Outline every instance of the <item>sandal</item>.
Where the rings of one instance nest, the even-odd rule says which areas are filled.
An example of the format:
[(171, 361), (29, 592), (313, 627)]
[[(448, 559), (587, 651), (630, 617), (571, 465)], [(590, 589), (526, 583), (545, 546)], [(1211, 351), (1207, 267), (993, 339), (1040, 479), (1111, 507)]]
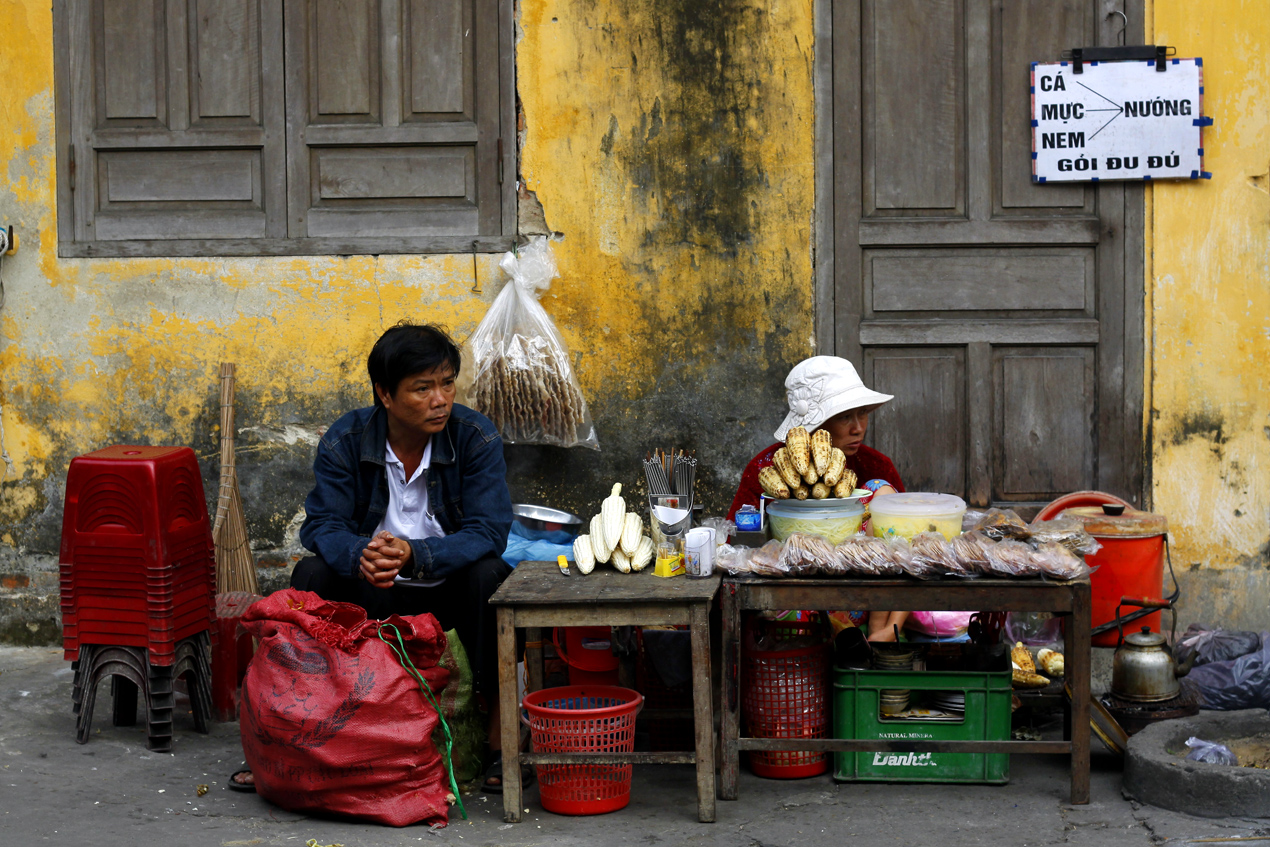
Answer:
[[(503, 783), (502, 779), (503, 769), (502, 751), (498, 750), (491, 753), (489, 762), (484, 772), (481, 792), (489, 794), (503, 794)], [(532, 786), (536, 780), (533, 770), (527, 765), (521, 764), (521, 784), (522, 790)]]
[[(254, 777), (250, 769), (243, 769), (232, 774), (228, 782), (228, 789), (246, 793), (256, 793), (256, 788), (254, 782)], [(246, 781), (249, 777), (251, 781)]]

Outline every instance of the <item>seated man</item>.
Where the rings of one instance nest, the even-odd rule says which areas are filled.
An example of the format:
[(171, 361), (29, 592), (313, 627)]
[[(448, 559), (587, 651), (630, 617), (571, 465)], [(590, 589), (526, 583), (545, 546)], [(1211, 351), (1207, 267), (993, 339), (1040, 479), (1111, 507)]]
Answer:
[[(485, 790), (501, 790), (501, 779), (495, 610), (487, 602), (512, 569), (501, 559), (513, 518), (501, 437), (487, 417), (454, 402), (461, 352), (447, 334), (436, 326), (402, 323), (387, 330), (374, 345), (367, 362), (376, 405), (346, 413), (327, 430), (318, 446), (314, 466), (315, 484), (305, 503), (306, 518), (299, 535), (304, 546), (316, 554), (295, 564), (290, 587), (363, 607), (371, 619), (432, 613), (444, 629), (456, 629), (472, 664), (475, 691), (489, 703), (489, 738), (492, 763)], [(241, 771), (233, 782), (249, 785), (250, 775)]]

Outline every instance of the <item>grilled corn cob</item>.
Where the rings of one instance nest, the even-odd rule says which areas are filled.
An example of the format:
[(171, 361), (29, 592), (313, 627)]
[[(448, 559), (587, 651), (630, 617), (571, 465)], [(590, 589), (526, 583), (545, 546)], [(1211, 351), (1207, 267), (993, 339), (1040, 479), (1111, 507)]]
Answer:
[(1037, 652), (1037, 660), (1040, 666), (1040, 670), (1049, 676), (1057, 678), (1065, 676), (1065, 665), (1063, 653), (1046, 648), (1043, 648)]
[(612, 554), (611, 558), (613, 566), (619, 571), (623, 573), (630, 573), (632, 569), (631, 558), (620, 549), (615, 549)]
[(594, 568), (596, 563), (589, 535), (584, 534), (576, 537), (573, 543), (574, 560), (580, 573), (584, 575), (589, 574)]
[(761, 470), (759, 474), (759, 481), (764, 491), (768, 496), (779, 499), (788, 499), (791, 495), (790, 489), (776, 469), (769, 466)]
[(787, 434), (786, 446), (790, 459), (800, 476), (805, 476), (811, 464), (810, 447), (810, 438), (805, 428), (798, 426), (790, 429)]
[(1011, 651), (1011, 661), (1021, 670), (1028, 673), (1036, 673), (1036, 667), (1030, 652), (1021, 642), (1017, 642)]
[(608, 563), (613, 549), (605, 541), (603, 516), (597, 513), (592, 519), (589, 526), (592, 552), (597, 563)]
[(604, 499), (601, 505), (601, 513), (606, 546), (611, 550), (617, 548), (621, 540), (624, 524), (624, 517), (626, 513), (625, 503), (620, 493), (622, 487), (620, 483), (615, 483), (610, 496)]
[(787, 485), (792, 490), (796, 488), (802, 483), (801, 476), (792, 463), (787, 448), (782, 447), (777, 450), (773, 456), (773, 465)]
[(833, 490), (835, 498), (846, 498), (851, 496), (855, 489), (857, 482), (857, 476), (854, 471), (848, 470), (844, 470), (843, 475), (835, 485)]
[(811, 487), (810, 497), (813, 499), (826, 499), (830, 493), (830, 488), (824, 482), (818, 482)]
[(636, 572), (641, 571), (652, 561), (655, 553), (655, 547), (650, 537), (646, 536), (642, 536), (638, 546), (631, 558), (631, 570)]
[(830, 434), (827, 430), (819, 429), (812, 433), (810, 440), (810, 447), (812, 462), (818, 475), (823, 478), (830, 466), (831, 452), (833, 448)]
[(845, 469), (845, 455), (843, 451), (835, 447), (831, 449), (830, 461), (828, 467), (823, 475), (823, 482), (832, 488), (837, 485), (841, 478)]
[(629, 512), (625, 514), (623, 528), (620, 540), (620, 548), (628, 557), (633, 555), (639, 544), (642, 537), (643, 529), (642, 519), (638, 513)]
[(819, 477), (814, 466), (814, 465), (809, 464), (807, 470), (803, 473), (802, 478), (804, 484), (811, 486), (815, 484), (819, 481)]
[(1012, 670), (1012, 682), (1014, 686), (1026, 688), (1039, 688), (1047, 686), (1050, 681), (1045, 677), (1032, 672), (1017, 670)]

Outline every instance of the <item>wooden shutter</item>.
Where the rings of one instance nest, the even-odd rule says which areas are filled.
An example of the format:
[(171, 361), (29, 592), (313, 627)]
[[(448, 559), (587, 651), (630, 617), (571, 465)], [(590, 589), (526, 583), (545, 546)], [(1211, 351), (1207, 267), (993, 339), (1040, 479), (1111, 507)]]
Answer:
[(285, 28), (287, 65), (289, 236), (294, 239), (371, 239), (378, 250), (427, 249), (429, 236), (473, 237), (502, 234), (503, 219), (500, 206), (499, 7), (497, 0), (298, 0), (286, 4)]
[(59, 3), (59, 139), (65, 146), (59, 171), (60, 231), (62, 255), (109, 255), (165, 253), (164, 242), (278, 237), (286, 234), (280, 0), (65, 0)]

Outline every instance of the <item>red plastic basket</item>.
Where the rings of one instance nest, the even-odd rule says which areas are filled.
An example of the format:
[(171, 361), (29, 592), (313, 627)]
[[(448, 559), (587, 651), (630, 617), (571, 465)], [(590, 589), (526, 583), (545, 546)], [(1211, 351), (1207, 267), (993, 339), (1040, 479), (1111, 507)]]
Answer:
[[(743, 651), (745, 681), (742, 706), (750, 736), (760, 738), (825, 738), (828, 726), (828, 686), (831, 661), (830, 645), (826, 639), (812, 646), (770, 650), (758, 650), (753, 641), (754, 629), (749, 628)], [(749, 751), (749, 760), (752, 771), (760, 777), (787, 779), (806, 778), (824, 773), (830, 768), (827, 754), (811, 752), (771, 752)], [(761, 622), (775, 645), (795, 639), (824, 638), (824, 627), (818, 623), (798, 621), (767, 622)]]
[[(566, 686), (541, 690), (526, 695), (523, 701), (534, 751), (544, 753), (601, 752), (633, 752), (636, 716), (642, 706), (643, 696), (634, 690), (613, 686)], [(632, 769), (630, 764), (615, 765), (542, 765), (537, 768), (541, 804), (546, 811), (567, 815), (599, 814), (619, 810), (629, 804)]]

